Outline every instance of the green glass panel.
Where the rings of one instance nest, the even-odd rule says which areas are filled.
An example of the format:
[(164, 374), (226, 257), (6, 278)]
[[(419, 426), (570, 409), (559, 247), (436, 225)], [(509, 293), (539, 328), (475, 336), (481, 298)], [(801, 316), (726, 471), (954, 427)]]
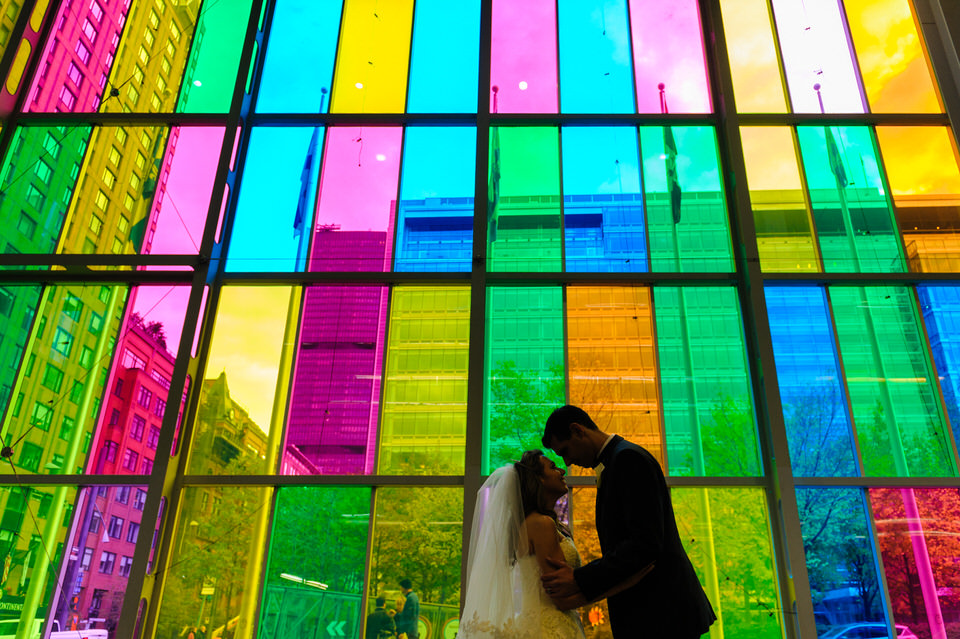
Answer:
[(188, 626), (206, 626), (208, 636), (223, 636), (224, 626), (230, 625), (235, 637), (252, 637), (257, 603), (272, 493), (273, 489), (247, 486), (204, 486), (184, 488), (181, 505), (169, 551), (168, 564), (172, 569), (165, 574), (163, 589), (158, 605), (158, 618), (155, 637), (178, 637), (181, 630)]
[[(7, 411), (0, 436), (4, 443), (12, 446), (13, 454), (8, 463), (0, 464), (0, 473), (27, 474), (69, 474), (82, 472), (98, 417), (104, 387), (128, 292), (127, 287), (86, 286), (71, 285), (47, 287), (36, 306), (35, 317), (25, 348), (26, 357), (17, 371), (10, 394), (15, 399), (14, 410)], [(89, 330), (98, 318), (108, 318), (100, 331)], [(30, 313), (24, 308), (23, 317)]]
[(747, 637), (751, 639), (781, 639), (784, 635), (784, 606), (778, 595), (777, 578), (770, 533), (770, 522), (763, 490), (758, 488), (674, 488), (671, 492), (678, 528), (687, 553), (719, 618), (711, 629), (710, 637)]
[(16, 407), (9, 403), (12, 397), (12, 390), (20, 363), (23, 357), (30, 334), (42, 289), (34, 284), (23, 286), (7, 286), (0, 288), (0, 333), (3, 337), (0, 341), (0, 418), (8, 411), (14, 411)]
[(854, 422), (859, 442), (864, 476), (956, 476), (949, 430), (939, 398), (934, 369), (930, 360), (926, 341), (919, 326), (915, 298), (910, 288), (889, 286), (885, 287), (831, 287), (829, 292)]
[(232, 0), (228, 2), (212, 2), (208, 0), (201, 5), (201, 11), (197, 18), (196, 35), (190, 54), (176, 109), (178, 113), (220, 113), (229, 111), (236, 83), (243, 80), (245, 74), (239, 74), (240, 57), (246, 34), (252, 0)]
[(365, 487), (310, 487), (281, 487), (276, 502), (258, 629), (260, 639), (285, 639), (289, 637), (313, 636), (315, 630), (333, 625), (346, 636), (360, 636), (361, 608), (370, 514), (371, 490)]
[(560, 189), (559, 135), (557, 127), (492, 127), (491, 132), (488, 195), (488, 244), (489, 269), (493, 271), (529, 271), (536, 272), (557, 271), (561, 269), (562, 239)]
[[(720, 175), (716, 136), (713, 127), (656, 127), (640, 126), (640, 145), (643, 157), (643, 179), (649, 234), (651, 272), (729, 272), (733, 270), (732, 247), (727, 210)], [(672, 162), (676, 171), (668, 170)]]
[(487, 313), (487, 357), (486, 418), (487, 446), (484, 472), (518, 459), (523, 450), (542, 448), (540, 441), (542, 427), (553, 408), (564, 404), (563, 330), (561, 289), (557, 287), (544, 288), (522, 287), (499, 287), (488, 290)]
[(669, 475), (689, 476), (758, 476), (761, 472), (757, 434), (740, 310), (735, 290), (727, 287), (656, 287), (653, 291)]
[(4, 229), (0, 250), (5, 254), (22, 253), (55, 253), (91, 133), (91, 127), (21, 127), (16, 130), (0, 170), (0, 228)]
[(0, 538), (4, 552), (3, 580), (0, 584), (0, 594), (5, 604), (0, 609), (0, 636), (8, 637), (16, 634), (19, 628), (32, 628), (31, 637), (41, 636), (54, 591), (58, 585), (59, 565), (63, 555), (64, 542), (70, 526), (77, 489), (73, 486), (41, 487), (20, 485), (0, 488)]
[(466, 287), (396, 287), (391, 298), (382, 408), (382, 423), (379, 453), (379, 472), (383, 474), (454, 474), (463, 472), (465, 439), (470, 306), (470, 293)]
[(452, 636), (444, 633), (444, 628), (455, 623), (459, 616), (461, 564), (462, 558), (463, 488), (409, 487), (384, 487), (376, 490), (376, 505), (368, 582), (368, 613), (373, 611), (375, 597), (386, 597), (388, 610), (400, 608), (403, 598), (399, 584), (400, 579), (409, 578), (420, 605), (419, 634), (420, 638)]
[(901, 243), (879, 169), (880, 161), (869, 127), (802, 127), (797, 129), (820, 250), (826, 272), (902, 272), (905, 267)]

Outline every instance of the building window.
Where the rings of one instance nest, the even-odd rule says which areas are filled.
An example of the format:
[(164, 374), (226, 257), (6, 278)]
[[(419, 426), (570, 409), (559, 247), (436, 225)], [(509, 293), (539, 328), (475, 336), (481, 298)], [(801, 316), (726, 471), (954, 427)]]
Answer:
[[(105, 574), (112, 574), (116, 557), (115, 553), (106, 551), (102, 551), (99, 568), (99, 572)], [(99, 603), (95, 607), (99, 610)]]
[(44, 138), (43, 144), (43, 148), (50, 157), (55, 160), (59, 157), (61, 145), (51, 133), (47, 132)]
[(151, 449), (156, 450), (159, 440), (160, 430), (158, 427), (151, 425), (149, 429), (146, 445)]
[(84, 44), (82, 41), (78, 40), (75, 47), (75, 51), (78, 56), (80, 60), (84, 65), (88, 64), (90, 60), (91, 54), (90, 50)]
[(99, 533), (102, 522), (101, 518), (99, 513), (94, 513), (91, 518), (91, 522), (89, 530), (89, 534), (94, 534)]
[(85, 345), (81, 350), (80, 356), (78, 362), (82, 367), (86, 369), (90, 369), (93, 363), (93, 350)]
[(136, 543), (138, 534), (139, 532), (140, 524), (132, 521), (128, 525), (127, 530), (126, 541), (130, 543)]
[(38, 472), (43, 451), (42, 448), (30, 442), (21, 442), (20, 455), (18, 461), (18, 466), (23, 469), (33, 472)]
[(81, 568), (85, 571), (89, 571), (93, 553), (93, 548), (89, 547), (85, 547), (82, 555), (80, 564)]
[(85, 19), (83, 26), (83, 32), (87, 37), (90, 40), (91, 44), (95, 43), (96, 38), (98, 34), (97, 29), (89, 19)]
[(74, 62), (70, 62), (68, 67), (67, 74), (68, 78), (73, 82), (75, 86), (80, 87), (82, 80), (82, 73), (80, 69)]
[(50, 407), (43, 403), (39, 402), (35, 402), (31, 415), (31, 426), (38, 428), (44, 431), (49, 431), (50, 426), (52, 421), (53, 411)]
[(113, 463), (116, 462), (118, 447), (118, 443), (110, 440), (107, 440), (104, 445), (103, 449), (103, 453), (105, 461)]
[(64, 301), (62, 313), (67, 317), (76, 321), (79, 320), (83, 307), (83, 305), (78, 296), (68, 293)]
[(89, 332), (95, 335), (99, 335), (103, 325), (103, 316), (95, 312), (92, 311), (88, 327)]
[(112, 409), (108, 425), (116, 425), (119, 423), (120, 415), (120, 411), (117, 409)]
[(127, 504), (129, 500), (130, 490), (130, 486), (118, 486), (115, 491), (115, 500), (119, 503), (123, 504)]
[(152, 473), (153, 465), (153, 460), (145, 457), (142, 459), (140, 474), (143, 475), (148, 475)]
[(56, 393), (59, 393), (64, 379), (64, 374), (62, 370), (48, 363), (46, 364), (42, 381), (42, 385)]
[(109, 205), (109, 198), (102, 190), (97, 193), (95, 197), (95, 205), (102, 211), (106, 211)]
[(144, 489), (137, 488), (135, 494), (134, 493), (133, 507), (138, 510), (142, 511), (144, 507), (147, 493)]
[(124, 577), (128, 577), (130, 573), (131, 567), (133, 562), (133, 558), (129, 556), (121, 556), (118, 571), (119, 576)]
[(146, 420), (140, 415), (134, 415), (131, 424), (129, 434), (131, 438), (138, 442), (142, 441), (146, 424)]
[(104, 14), (103, 10), (95, 0), (90, 3), (90, 12), (93, 16), (98, 22), (102, 22)]
[(69, 398), (70, 401), (75, 404), (79, 404), (81, 400), (83, 395), (84, 387), (81, 382), (74, 382)]
[(54, 350), (65, 357), (69, 357), (73, 343), (73, 337), (71, 333), (61, 327), (57, 326), (55, 333), (53, 345)]
[(140, 388), (138, 398), (138, 404), (142, 407), (149, 409), (151, 407), (151, 403), (153, 399), (153, 395), (152, 391), (141, 385)]
[(61, 425), (59, 436), (60, 439), (68, 441), (72, 438), (75, 426), (75, 420), (70, 417), (64, 416)]
[(116, 381), (114, 389), (114, 394), (118, 397), (122, 397), (122, 392), (124, 379), (118, 378)]
[(108, 534), (111, 538), (115, 538), (119, 539), (122, 535), (122, 531), (125, 520), (122, 518), (112, 515), (108, 529)]
[(22, 211), (18, 219), (17, 228), (22, 235), (29, 239), (33, 239), (38, 224), (25, 212)]
[(131, 449), (127, 448), (124, 453), (122, 465), (123, 468), (132, 472), (136, 472), (137, 463), (139, 455)]
[(157, 396), (154, 406), (154, 415), (161, 418), (163, 417), (165, 410), (165, 406), (166, 402), (164, 398)]

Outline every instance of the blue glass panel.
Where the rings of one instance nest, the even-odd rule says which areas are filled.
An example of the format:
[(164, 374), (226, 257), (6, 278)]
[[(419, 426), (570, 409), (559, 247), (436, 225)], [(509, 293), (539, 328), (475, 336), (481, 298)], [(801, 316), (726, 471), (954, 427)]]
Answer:
[(558, 7), (560, 66), (560, 104), (563, 113), (630, 113), (635, 112), (629, 28), (626, 0), (559, 0)]
[(639, 272), (648, 271), (643, 198), (640, 179), (637, 131), (634, 127), (564, 127), (561, 132), (563, 177), (566, 269), (573, 272)]
[(405, 134), (399, 208), (397, 220), (395, 271), (469, 271), (472, 247), (475, 174), (476, 130), (472, 127), (408, 127)]
[(264, 127), (253, 129), (241, 177), (239, 196), (230, 241), (226, 270), (236, 272), (303, 271), (313, 222), (317, 184), (324, 133), (322, 127)]
[(960, 407), (957, 402), (960, 398), (960, 288), (953, 286), (919, 286), (917, 290), (920, 299), (921, 309), (930, 345), (937, 370), (942, 394), (949, 419), (953, 430), (954, 442), (960, 441)]
[(330, 90), (342, 10), (342, 0), (328, 0), (320, 3), (315, 0), (277, 0), (274, 8), (256, 106), (258, 112), (314, 113), (328, 111)]
[(830, 318), (823, 289), (817, 287), (769, 287), (764, 290), (776, 364), (777, 375), (794, 476), (857, 476), (851, 426)]
[(407, 112), (416, 113), (468, 113), (477, 111), (477, 89), (478, 83), (480, 2), (476, 0), (416, 0), (409, 80)]
[[(867, 523), (867, 515), (862, 490), (850, 488), (799, 488), (796, 493), (807, 568), (817, 628), (820, 635), (831, 628), (848, 624), (867, 622), (886, 624), (883, 594), (876, 569), (877, 562), (872, 533)], [(847, 635), (848, 636), (881, 636), (871, 634)]]

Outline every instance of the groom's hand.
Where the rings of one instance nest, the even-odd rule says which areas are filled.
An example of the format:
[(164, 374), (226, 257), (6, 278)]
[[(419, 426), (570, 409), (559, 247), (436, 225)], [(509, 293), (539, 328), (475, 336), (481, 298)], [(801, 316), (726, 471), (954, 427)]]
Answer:
[(576, 582), (573, 575), (573, 569), (565, 563), (556, 561), (547, 557), (547, 562), (554, 569), (541, 575), (541, 580), (545, 590), (560, 610), (566, 610), (578, 607), (587, 603)]

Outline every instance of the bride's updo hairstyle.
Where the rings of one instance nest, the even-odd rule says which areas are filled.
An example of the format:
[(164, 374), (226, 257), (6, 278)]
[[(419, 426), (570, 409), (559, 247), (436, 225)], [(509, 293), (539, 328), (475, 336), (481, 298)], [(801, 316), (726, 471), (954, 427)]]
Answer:
[(513, 463), (518, 475), (521, 499), (524, 515), (528, 515), (532, 512), (538, 512), (556, 518), (555, 512), (544, 505), (543, 488), (541, 479), (543, 474), (542, 465), (540, 460), (544, 452), (540, 450), (528, 450), (523, 453), (520, 460)]

